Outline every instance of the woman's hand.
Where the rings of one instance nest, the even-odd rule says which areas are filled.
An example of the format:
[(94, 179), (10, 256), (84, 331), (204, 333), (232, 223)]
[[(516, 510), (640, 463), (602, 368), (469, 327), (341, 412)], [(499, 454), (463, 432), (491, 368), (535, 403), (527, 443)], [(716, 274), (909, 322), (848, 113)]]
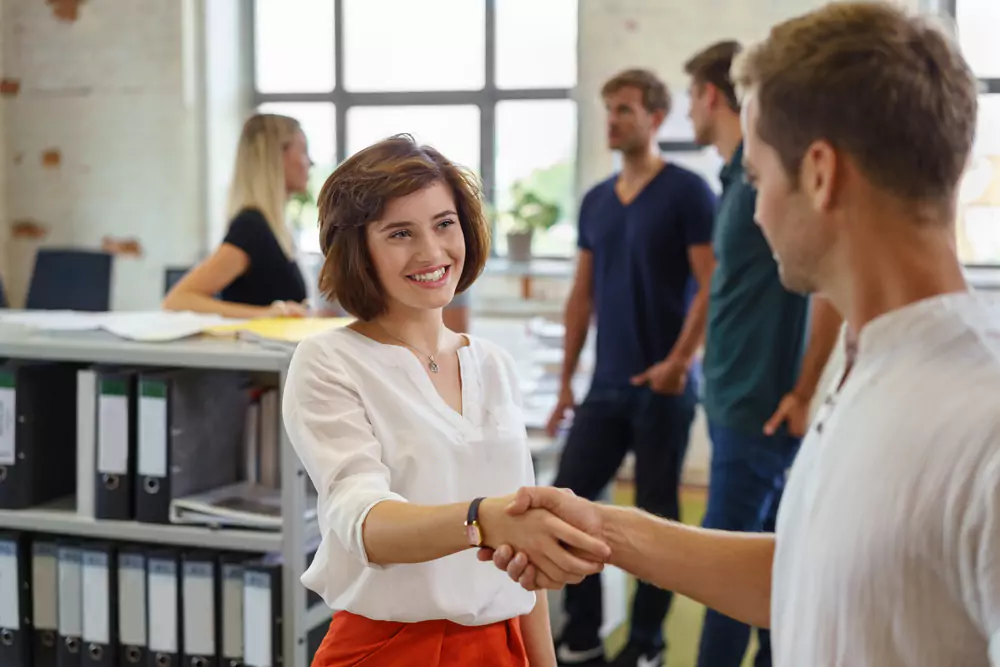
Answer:
[(572, 526), (545, 509), (530, 509), (514, 516), (506, 510), (515, 496), (485, 499), (480, 508), (480, 517), (485, 546), (495, 549), (506, 544), (516, 553), (522, 553), (543, 576), (543, 580), (564, 585), (579, 583), (583, 578), (601, 571), (603, 564), (610, 555), (610, 549), (600, 540)]
[(303, 303), (291, 301), (283, 301), (279, 300), (272, 303), (264, 317), (305, 317), (309, 315), (309, 308)]

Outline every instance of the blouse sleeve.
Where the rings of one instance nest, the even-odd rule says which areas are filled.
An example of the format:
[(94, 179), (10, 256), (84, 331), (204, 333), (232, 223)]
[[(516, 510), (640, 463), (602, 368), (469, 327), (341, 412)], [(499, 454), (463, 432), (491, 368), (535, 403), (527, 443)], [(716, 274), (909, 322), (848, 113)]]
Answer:
[(318, 492), (318, 511), (344, 548), (367, 567), (380, 567), (369, 562), (363, 539), (363, 526), (370, 509), (384, 500), (407, 501), (390, 490), (391, 470), (381, 461), (382, 449), (374, 434), (356, 385), (338, 362), (315, 341), (307, 340), (299, 344), (292, 358), (286, 379), (282, 404), (284, 424), (290, 440)]

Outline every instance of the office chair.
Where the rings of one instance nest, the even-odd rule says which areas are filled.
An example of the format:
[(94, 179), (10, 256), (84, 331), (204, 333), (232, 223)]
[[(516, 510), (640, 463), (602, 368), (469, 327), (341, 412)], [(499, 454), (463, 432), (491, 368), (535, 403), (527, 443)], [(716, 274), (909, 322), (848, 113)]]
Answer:
[(164, 278), (165, 285), (163, 293), (164, 297), (173, 287), (192, 267), (166, 267)]
[(37, 310), (72, 310), (94, 312), (105, 312), (110, 310), (110, 303), (113, 261), (111, 254), (101, 251), (74, 249), (40, 249), (37, 253), (27, 295), (26, 308)]

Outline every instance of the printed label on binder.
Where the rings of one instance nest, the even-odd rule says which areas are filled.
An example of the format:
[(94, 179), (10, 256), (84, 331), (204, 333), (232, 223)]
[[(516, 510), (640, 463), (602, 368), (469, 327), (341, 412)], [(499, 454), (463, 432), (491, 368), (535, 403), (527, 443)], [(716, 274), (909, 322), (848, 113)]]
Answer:
[(0, 465), (14, 465), (16, 452), (15, 447), (16, 413), (16, 391), (14, 374), (9, 372), (0, 372)]

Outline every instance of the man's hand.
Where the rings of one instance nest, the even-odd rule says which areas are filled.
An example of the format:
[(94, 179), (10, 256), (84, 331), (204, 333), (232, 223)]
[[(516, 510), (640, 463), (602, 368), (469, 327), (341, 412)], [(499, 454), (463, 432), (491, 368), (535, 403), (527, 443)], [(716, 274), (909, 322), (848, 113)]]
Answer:
[(558, 401), (546, 425), (546, 432), (549, 437), (555, 437), (561, 424), (566, 417), (566, 414), (575, 407), (575, 399), (570, 386), (564, 386), (559, 393)]
[(683, 393), (686, 386), (688, 370), (688, 365), (671, 357), (655, 364), (642, 373), (632, 377), (631, 381), (634, 386), (649, 385), (654, 392), (667, 395), (679, 395)]
[[(601, 540), (603, 533), (603, 520), (599, 505), (578, 497), (569, 490), (550, 487), (524, 487), (518, 491), (514, 499), (506, 508), (507, 513), (513, 516), (522, 515), (532, 510), (546, 510), (587, 534)], [(540, 588), (561, 589), (566, 582), (550, 576), (532, 563), (526, 554), (518, 551), (508, 544), (501, 544), (494, 550), (487, 548), (479, 550), (478, 558), (484, 562), (492, 560), (495, 566), (507, 572), (511, 579), (519, 583), (527, 590), (536, 590)], [(565, 545), (569, 554), (579, 559), (592, 561), (594, 554), (584, 552), (571, 545)], [(594, 570), (601, 571), (605, 559)]]
[(770, 436), (774, 435), (783, 423), (787, 422), (789, 435), (801, 439), (805, 434), (808, 427), (810, 400), (803, 397), (793, 391), (785, 395), (780, 402), (776, 411), (764, 426), (764, 434)]

